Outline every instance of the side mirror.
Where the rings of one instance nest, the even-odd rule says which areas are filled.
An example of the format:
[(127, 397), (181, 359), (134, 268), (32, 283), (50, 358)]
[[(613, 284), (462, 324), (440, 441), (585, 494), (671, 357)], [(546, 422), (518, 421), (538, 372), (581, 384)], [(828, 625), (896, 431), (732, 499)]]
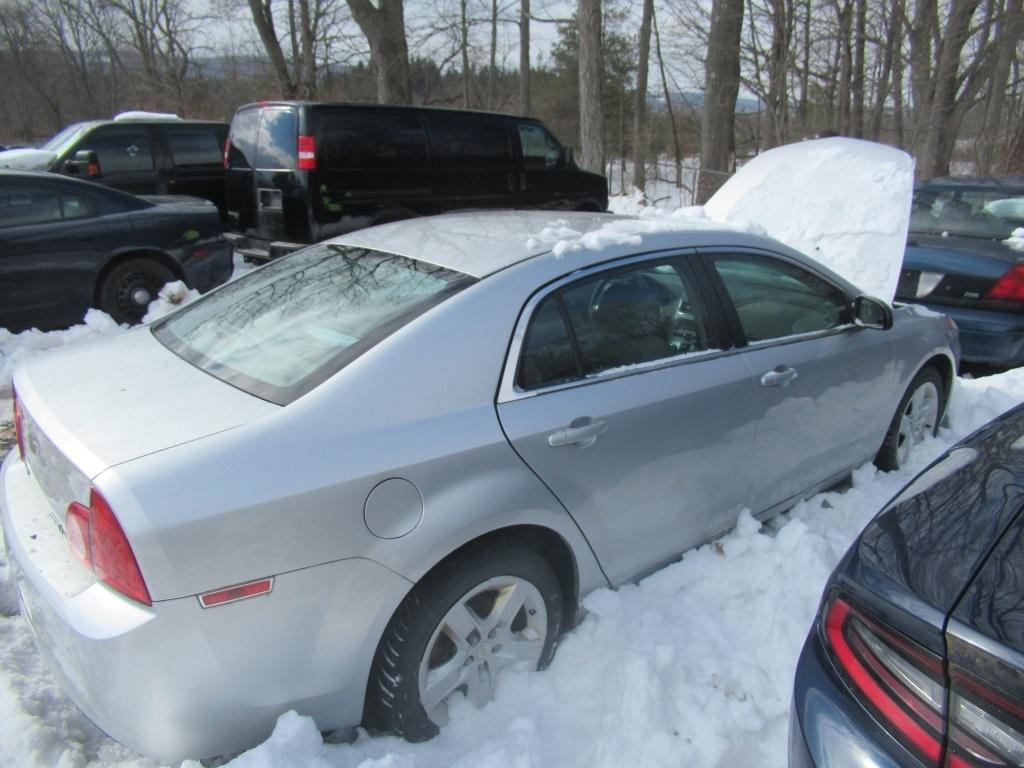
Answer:
[(101, 171), (96, 151), (80, 150), (64, 165), (68, 173), (89, 179), (97, 178), (101, 175)]
[(861, 294), (854, 299), (852, 307), (854, 324), (860, 327), (879, 330), (889, 330), (893, 324), (893, 313), (891, 307), (883, 301)]

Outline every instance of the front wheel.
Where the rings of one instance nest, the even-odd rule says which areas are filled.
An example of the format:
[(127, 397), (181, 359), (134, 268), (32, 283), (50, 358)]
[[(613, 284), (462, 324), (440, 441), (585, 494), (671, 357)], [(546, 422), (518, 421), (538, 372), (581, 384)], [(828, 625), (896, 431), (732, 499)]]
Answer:
[(499, 674), (508, 667), (544, 668), (553, 655), (563, 622), (563, 598), (558, 580), (549, 564), (537, 553), (510, 543), (467, 551), (429, 575), (411, 591), (386, 628), (375, 659), (368, 704), (378, 724), (414, 742), (429, 739), (447, 722), (449, 700), (462, 693), (472, 704), (480, 708), (494, 698)]
[(876, 466), (885, 471), (895, 470), (905, 466), (913, 449), (928, 436), (935, 436), (942, 416), (944, 407), (943, 396), (944, 389), (941, 376), (935, 369), (929, 366), (921, 370), (912, 381), (903, 397), (890, 425), (884, 441), (875, 459)]
[(148, 258), (136, 258), (127, 260), (113, 267), (105, 277), (100, 287), (99, 296), (99, 308), (111, 315), (119, 323), (138, 324), (146, 314), (150, 302), (156, 299), (160, 290), (164, 285), (177, 279), (173, 272), (165, 265)]

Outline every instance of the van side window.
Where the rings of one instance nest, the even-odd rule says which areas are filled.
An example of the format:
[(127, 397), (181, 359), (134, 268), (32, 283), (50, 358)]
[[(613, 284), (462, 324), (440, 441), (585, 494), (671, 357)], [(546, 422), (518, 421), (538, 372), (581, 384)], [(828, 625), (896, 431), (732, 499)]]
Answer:
[(429, 113), (430, 143), (435, 165), (441, 168), (512, 168), (513, 160), (509, 139), (504, 120), (480, 115), (439, 113)]
[(562, 147), (546, 129), (539, 125), (526, 123), (521, 123), (517, 125), (523, 156), (523, 164), (525, 168), (536, 168), (555, 167), (562, 164)]
[(229, 166), (236, 168), (248, 169), (252, 167), (255, 159), (255, 152), (260, 115), (260, 109), (250, 109), (237, 113), (231, 123), (229, 137), (230, 144), (229, 153)]
[(214, 127), (190, 127), (167, 127), (165, 131), (174, 166), (215, 165), (222, 163), (222, 149)]
[(262, 113), (258, 134), (255, 156), (255, 167), (259, 169), (272, 170), (292, 170), (296, 169), (298, 136), (296, 113), (290, 109), (264, 109)]
[(321, 156), (326, 167), (333, 170), (420, 169), (429, 167), (425, 132), (418, 114), (399, 111), (342, 111), (335, 113), (325, 112), (320, 120), (319, 141)]
[(97, 129), (82, 140), (75, 151), (92, 151), (96, 152), (101, 171), (104, 176), (116, 173), (153, 171), (154, 165), (150, 135), (147, 128), (111, 126)]

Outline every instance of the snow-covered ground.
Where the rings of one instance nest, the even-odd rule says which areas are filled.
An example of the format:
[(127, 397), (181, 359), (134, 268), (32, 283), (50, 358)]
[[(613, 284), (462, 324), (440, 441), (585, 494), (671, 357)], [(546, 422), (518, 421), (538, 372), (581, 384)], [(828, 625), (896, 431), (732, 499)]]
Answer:
[[(856, 471), (849, 486), (816, 496), (762, 526), (745, 513), (732, 533), (694, 551), (636, 585), (594, 592), (585, 598), (586, 619), (564, 637), (552, 665), (545, 672), (513, 671), (500, 679), (496, 700), (479, 711), (463, 700), (452, 703), (452, 723), (434, 740), (419, 745), (360, 731), (354, 743), (324, 742), (310, 719), (293, 714), (282, 716), (270, 740), (229, 762), (231, 768), (500, 768), (662, 766), (769, 768), (784, 766), (792, 677), (798, 655), (828, 574), (861, 528), (904, 483), (952, 443), (1024, 399), (1024, 368), (977, 380), (959, 379), (949, 408), (949, 425), (922, 446), (905, 470), (885, 475), (867, 464)], [(30, 632), (18, 614), (15, 590), (0, 565), (0, 767), (135, 768), (157, 765), (106, 738), (64, 697), (34, 649)], [(92, 314), (83, 326), (52, 333), (0, 334), (0, 422), (10, 418), (9, 379), (11, 364), (50, 349), (121, 331), (101, 315)], [(613, 200), (613, 209), (654, 217), (668, 215), (647, 208), (634, 196)], [(648, 193), (648, 201), (660, 197), (657, 187)]]

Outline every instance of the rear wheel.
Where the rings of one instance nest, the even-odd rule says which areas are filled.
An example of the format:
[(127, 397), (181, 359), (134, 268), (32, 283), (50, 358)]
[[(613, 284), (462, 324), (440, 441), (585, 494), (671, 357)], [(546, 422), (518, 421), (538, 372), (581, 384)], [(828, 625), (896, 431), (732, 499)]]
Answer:
[(935, 436), (944, 410), (943, 394), (944, 390), (941, 375), (933, 368), (929, 366), (922, 369), (912, 381), (902, 399), (887, 433), (883, 444), (875, 458), (875, 465), (886, 471), (898, 469), (906, 464), (914, 447), (923, 441), (926, 436)]
[(555, 572), (539, 554), (514, 544), (499, 544), (462, 553), (418, 584), (401, 605), (385, 631), (375, 661), (368, 704), (378, 724), (414, 742), (432, 738), (448, 720), (448, 704), (452, 697), (463, 693), (471, 703), (480, 708), (493, 699), (499, 674), (508, 667), (544, 668), (553, 655), (564, 618), (563, 599)]
[(100, 288), (99, 299), (99, 308), (108, 313), (119, 323), (137, 324), (141, 321), (152, 301), (157, 298), (160, 289), (167, 283), (177, 279), (174, 273), (166, 266), (152, 259), (137, 258), (127, 260), (118, 264), (106, 275)]

